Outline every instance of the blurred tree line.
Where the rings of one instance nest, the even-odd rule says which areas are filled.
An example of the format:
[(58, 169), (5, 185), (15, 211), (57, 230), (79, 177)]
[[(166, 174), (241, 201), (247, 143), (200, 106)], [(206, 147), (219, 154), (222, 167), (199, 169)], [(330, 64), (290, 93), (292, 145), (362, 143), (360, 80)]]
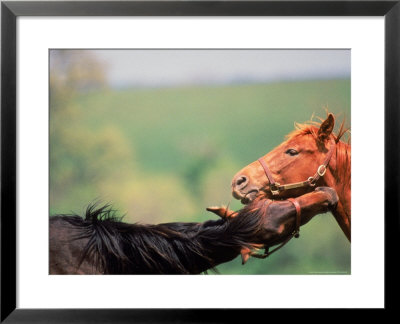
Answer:
[[(50, 185), (50, 205), (55, 205), (76, 191), (76, 186), (82, 186), (82, 193), (85, 187), (96, 185), (114, 176), (117, 172), (128, 167), (125, 162), (130, 159), (132, 153), (128, 144), (117, 128), (111, 126), (97, 130), (87, 129), (81, 122), (82, 108), (77, 105), (76, 99), (82, 94), (94, 91), (108, 91), (105, 65), (88, 51), (78, 50), (55, 50), (50, 52)], [(87, 199), (93, 199), (89, 193)], [(77, 206), (70, 206), (70, 210)]]
[(152, 223), (161, 221), (192, 220), (199, 208), (203, 211), (198, 195), (202, 195), (202, 177), (213, 162), (208, 151), (189, 150), (190, 162), (179, 177), (164, 172), (158, 173), (144, 171), (136, 159), (134, 148), (117, 124), (108, 119), (114, 108), (106, 105), (107, 114), (101, 117), (106, 123), (88, 125), (86, 107), (79, 99), (91, 93), (106, 93), (110, 90), (107, 83), (106, 65), (88, 50), (55, 50), (50, 52), (50, 214), (61, 213), (80, 212), (90, 203), (97, 201), (112, 204), (123, 213), (127, 213), (125, 221)]

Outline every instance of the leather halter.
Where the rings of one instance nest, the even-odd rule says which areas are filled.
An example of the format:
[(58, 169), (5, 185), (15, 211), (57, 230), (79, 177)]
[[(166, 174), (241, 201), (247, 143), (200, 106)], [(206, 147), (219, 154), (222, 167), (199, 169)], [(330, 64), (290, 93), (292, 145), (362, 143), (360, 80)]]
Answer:
[(314, 176), (310, 177), (305, 181), (287, 184), (282, 185), (276, 182), (273, 178), (272, 174), (263, 158), (257, 159), (263, 168), (266, 175), (269, 181), (269, 188), (273, 196), (277, 195), (281, 192), (287, 190), (304, 187), (314, 187), (319, 178), (324, 176), (336, 145), (332, 139), (331, 146), (322, 164), (318, 167), (317, 171)]
[[(317, 171), (313, 176), (308, 178), (306, 181), (282, 185), (274, 181), (272, 174), (269, 169), (263, 158), (258, 159), (258, 160), (262, 166), (269, 181), (269, 186), (270, 190), (273, 195), (279, 195), (280, 192), (291, 189), (303, 187), (314, 187), (319, 178), (324, 176), (336, 145), (333, 139), (331, 142), (331, 146), (322, 164), (318, 167)], [(294, 205), (296, 212), (296, 219), (295, 228), (291, 235), (286, 238), (280, 245), (269, 251), (269, 247), (265, 247), (265, 253), (261, 254), (255, 253), (251, 253), (251, 256), (264, 259), (284, 246), (294, 237), (298, 239), (299, 235), (301, 222), (301, 206), (295, 198), (288, 198), (287, 201), (289, 201)], [(272, 200), (267, 200), (266, 205), (266, 209), (274, 201)]]
[(298, 238), (300, 234), (299, 235), (300, 230), (301, 218), (301, 207), (299, 203), (293, 198), (288, 198), (287, 200), (291, 202), (295, 207), (296, 211), (296, 220), (295, 229), (293, 233), (293, 237)]

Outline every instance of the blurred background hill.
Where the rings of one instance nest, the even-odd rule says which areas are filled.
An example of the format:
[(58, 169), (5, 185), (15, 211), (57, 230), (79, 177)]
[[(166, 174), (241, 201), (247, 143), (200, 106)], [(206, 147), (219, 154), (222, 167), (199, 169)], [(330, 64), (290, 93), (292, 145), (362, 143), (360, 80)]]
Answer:
[[(295, 122), (307, 122), (313, 115), (325, 117), (325, 106), (350, 126), (350, 51), (343, 50), (86, 50), (50, 50), (50, 213), (82, 213), (91, 201), (109, 202), (124, 215), (125, 222), (155, 223), (179, 221), (203, 221), (217, 217), (204, 211), (207, 206), (229, 204), (232, 209), (241, 209), (241, 204), (230, 196), (230, 184), (232, 176), (243, 167), (269, 151), (284, 140), (284, 136), (292, 130)], [(287, 246), (266, 260), (251, 259), (244, 267), (238, 258), (217, 268), (223, 274), (275, 274), (350, 273), (350, 245), (331, 214), (322, 214), (303, 227), (300, 239), (291, 241)]]

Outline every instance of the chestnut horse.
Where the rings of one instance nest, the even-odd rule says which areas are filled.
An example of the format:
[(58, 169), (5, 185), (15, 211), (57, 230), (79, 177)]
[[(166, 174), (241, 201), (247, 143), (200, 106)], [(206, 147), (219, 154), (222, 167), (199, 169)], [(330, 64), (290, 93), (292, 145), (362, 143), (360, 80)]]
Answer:
[(351, 238), (351, 145), (342, 141), (342, 137), (346, 132), (343, 122), (337, 134), (333, 132), (335, 121), (333, 114), (328, 114), (327, 118), (321, 123), (312, 122), (304, 124), (296, 124), (296, 129), (288, 135), (286, 140), (267, 154), (242, 169), (232, 179), (232, 193), (235, 198), (240, 200), (245, 204), (251, 202), (261, 192), (274, 199), (285, 199), (289, 197), (296, 197), (307, 192), (313, 191), (317, 186), (327, 186), (335, 189), (339, 197), (339, 202), (336, 210), (332, 212), (337, 222), (350, 242)]

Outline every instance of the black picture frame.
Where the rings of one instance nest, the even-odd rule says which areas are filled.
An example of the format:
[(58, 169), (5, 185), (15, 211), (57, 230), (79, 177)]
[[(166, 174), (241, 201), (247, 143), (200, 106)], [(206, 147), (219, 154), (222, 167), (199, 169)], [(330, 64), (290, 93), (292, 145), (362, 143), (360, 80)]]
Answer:
[(177, 322), (185, 323), (234, 321), (243, 316), (263, 316), (267, 310), (187, 309), (78, 309), (16, 309), (16, 189), (16, 165), (17, 161), (16, 148), (16, 43), (17, 39), (16, 20), (18, 16), (384, 16), (385, 22), (385, 183), (385, 188), (374, 188), (373, 170), (368, 175), (371, 179), (371, 196), (375, 190), (385, 190), (385, 310), (396, 308), (394, 293), (399, 283), (396, 267), (390, 266), (393, 256), (397, 259), (396, 243), (394, 239), (399, 233), (399, 161), (400, 149), (399, 144), (400, 62), (400, 0), (388, 1), (291, 1), (127, 1), (122, 2), (102, 1), (61, 1), (21, 2), (5, 1), (1, 3), (1, 239), (1, 322), (10, 323), (78, 323)]

